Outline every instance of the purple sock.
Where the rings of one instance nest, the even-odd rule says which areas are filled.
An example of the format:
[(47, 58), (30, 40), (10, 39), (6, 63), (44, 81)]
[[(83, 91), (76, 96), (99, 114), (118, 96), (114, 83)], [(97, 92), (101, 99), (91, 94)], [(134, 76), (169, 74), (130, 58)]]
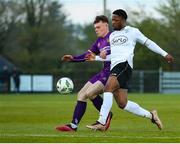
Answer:
[(86, 110), (87, 103), (85, 102), (79, 101), (78, 100), (74, 110), (73, 118), (72, 123), (76, 125), (78, 125), (78, 124), (83, 116)]
[(97, 95), (95, 99), (91, 100), (93, 104), (98, 111), (100, 111), (102, 103), (103, 103), (103, 101), (102, 97), (98, 95), (98, 97)]

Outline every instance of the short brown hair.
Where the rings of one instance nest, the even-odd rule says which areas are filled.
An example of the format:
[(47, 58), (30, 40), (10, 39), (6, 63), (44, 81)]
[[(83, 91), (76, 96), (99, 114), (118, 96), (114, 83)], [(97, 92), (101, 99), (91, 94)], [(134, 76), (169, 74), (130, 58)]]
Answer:
[(109, 23), (108, 18), (104, 15), (99, 15), (98, 17), (97, 15), (93, 23), (94, 24), (95, 24), (101, 21), (107, 23)]

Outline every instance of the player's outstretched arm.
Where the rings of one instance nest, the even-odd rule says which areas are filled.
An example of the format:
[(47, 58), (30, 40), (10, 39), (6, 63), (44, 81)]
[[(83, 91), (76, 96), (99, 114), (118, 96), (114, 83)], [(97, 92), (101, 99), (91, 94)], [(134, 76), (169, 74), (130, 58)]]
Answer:
[(162, 49), (154, 42), (149, 39), (148, 39), (145, 44), (148, 48), (154, 52), (159, 54), (163, 56), (167, 61), (168, 63), (172, 63), (174, 60), (173, 56), (172, 56)]
[(87, 60), (85, 58), (86, 54), (91, 53), (88, 51), (80, 55), (76, 56), (68, 55), (64, 55), (62, 58), (61, 57), (62, 61), (73, 62), (83, 62)]
[(161, 48), (154, 42), (146, 37), (137, 29), (136, 30), (137, 41), (141, 43), (142, 44), (143, 44), (147, 47), (152, 51), (161, 55), (166, 59), (168, 63), (172, 63), (174, 60), (173, 56), (172, 56), (165, 51)]

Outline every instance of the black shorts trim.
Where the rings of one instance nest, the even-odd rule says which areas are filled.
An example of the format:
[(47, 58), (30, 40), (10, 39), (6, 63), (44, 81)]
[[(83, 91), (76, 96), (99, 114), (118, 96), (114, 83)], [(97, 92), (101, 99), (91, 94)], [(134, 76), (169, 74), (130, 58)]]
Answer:
[(120, 86), (120, 88), (127, 89), (129, 88), (129, 83), (132, 76), (132, 69), (128, 63), (127, 61), (125, 62), (120, 63), (113, 67), (113, 68), (110, 73), (111, 76), (116, 76)]

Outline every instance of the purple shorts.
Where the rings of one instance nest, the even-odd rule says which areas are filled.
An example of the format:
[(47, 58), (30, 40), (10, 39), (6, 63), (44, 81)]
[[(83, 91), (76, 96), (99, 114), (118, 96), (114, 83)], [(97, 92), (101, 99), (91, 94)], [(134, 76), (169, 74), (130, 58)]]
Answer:
[(98, 81), (102, 82), (103, 85), (105, 85), (107, 81), (110, 74), (110, 71), (104, 71), (102, 70), (101, 72), (92, 77), (89, 81), (90, 82), (93, 84)]

